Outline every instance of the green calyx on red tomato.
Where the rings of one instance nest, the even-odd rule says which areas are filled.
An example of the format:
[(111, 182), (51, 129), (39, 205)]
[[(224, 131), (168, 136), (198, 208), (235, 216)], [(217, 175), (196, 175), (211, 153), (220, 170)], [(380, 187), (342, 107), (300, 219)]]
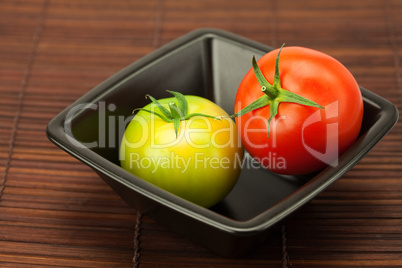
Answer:
[(169, 192), (204, 207), (210, 207), (218, 203), (229, 193), (236, 183), (240, 174), (243, 157), (243, 149), (235, 123), (221, 107), (209, 100), (198, 96), (184, 95), (177, 92), (169, 91), (174, 97), (160, 99), (158, 100), (148, 95), (152, 102), (143, 108), (135, 109), (136, 113), (126, 128), (120, 147), (120, 163), (123, 168), (136, 176)]
[(252, 67), (244, 77), (240, 84), (235, 98), (234, 115), (243, 144), (248, 153), (264, 167), (276, 173), (292, 175), (300, 175), (316, 172), (329, 165), (336, 166), (340, 155), (354, 143), (359, 134), (363, 116), (363, 103), (360, 89), (356, 81), (347, 68), (334, 58), (324, 53), (311, 49), (300, 47), (285, 47), (269, 52), (259, 59), (258, 63), (253, 59)]
[(270, 121), (277, 115), (278, 107), (281, 102), (290, 102), (313, 107), (324, 108), (315, 102), (305, 98), (290, 91), (286, 90), (281, 87), (281, 81), (279, 71), (279, 59), (281, 51), (284, 45), (279, 49), (278, 55), (275, 62), (275, 70), (274, 81), (272, 85), (266, 79), (262, 73), (258, 65), (254, 56), (253, 55), (252, 64), (254, 73), (261, 87), (261, 91), (265, 94), (238, 112), (230, 117), (238, 117), (243, 115), (249, 112), (270, 105), (270, 116), (267, 122), (267, 137), (269, 137)]

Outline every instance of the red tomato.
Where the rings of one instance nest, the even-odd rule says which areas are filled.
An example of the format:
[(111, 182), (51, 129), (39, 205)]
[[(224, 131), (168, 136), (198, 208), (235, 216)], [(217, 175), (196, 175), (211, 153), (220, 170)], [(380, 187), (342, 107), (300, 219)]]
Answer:
[[(277, 49), (266, 54), (258, 61), (258, 65), (263, 75), (269, 84), (274, 85), (275, 63), (278, 56), (279, 62), (279, 89), (289, 91), (314, 102), (324, 108), (313, 107), (290, 102), (281, 102), (280, 93), (275, 99), (279, 101), (277, 113), (268, 126), (267, 122), (272, 112), (270, 105), (255, 109), (235, 118), (245, 149), (266, 168), (281, 174), (307, 174), (320, 170), (329, 164), (333, 166), (337, 165), (338, 156), (354, 143), (359, 134), (363, 116), (363, 102), (359, 87), (354, 77), (340, 62), (328, 55), (311, 49), (300, 47), (285, 47), (281, 51)], [(236, 113), (264, 95), (262, 88), (252, 68), (244, 77), (238, 89), (235, 101), (235, 109)], [(269, 125), (269, 137), (267, 131)]]

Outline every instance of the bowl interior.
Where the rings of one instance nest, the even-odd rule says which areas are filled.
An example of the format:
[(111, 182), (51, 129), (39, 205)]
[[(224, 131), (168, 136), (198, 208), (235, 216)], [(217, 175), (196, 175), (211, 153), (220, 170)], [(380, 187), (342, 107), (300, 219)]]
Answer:
[[(256, 49), (230, 39), (214, 35), (200, 37), (172, 49), (154, 54), (147, 63), (139, 67), (133, 66), (131, 71), (91, 99), (87, 109), (78, 109), (70, 127), (75, 139), (84, 144), (92, 151), (114, 164), (119, 166), (119, 146), (125, 127), (131, 118), (133, 109), (144, 106), (150, 102), (144, 96), (149, 94), (156, 98), (171, 97), (165, 90), (173, 90), (186, 94), (202, 96), (213, 100), (230, 114), (233, 113), (234, 100), (238, 86), (244, 75), (251, 67), (251, 59), (254, 54), (257, 59), (267, 52)], [(296, 191), (316, 175), (299, 177), (277, 175), (254, 165), (249, 168), (244, 168), (237, 184), (230, 194), (221, 203), (210, 209), (216, 213), (237, 221), (246, 221), (256, 216), (270, 208)], [(374, 103), (365, 100), (365, 113), (361, 137), (371, 128), (379, 118), (380, 108)]]

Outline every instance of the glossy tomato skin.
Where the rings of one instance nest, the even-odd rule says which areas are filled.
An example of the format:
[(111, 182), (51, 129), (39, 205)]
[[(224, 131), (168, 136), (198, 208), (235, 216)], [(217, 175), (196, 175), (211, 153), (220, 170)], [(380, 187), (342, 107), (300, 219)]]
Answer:
[[(252, 156), (261, 162), (263, 166), (277, 173), (297, 175), (315, 172), (323, 168), (329, 164), (336, 165), (338, 156), (354, 143), (359, 134), (363, 116), (363, 105), (362, 96), (358, 85), (353, 75), (340, 62), (326, 54), (311, 49), (300, 47), (284, 47), (281, 52), (279, 60), (279, 70), (281, 81), (281, 87), (324, 106), (325, 109), (305, 106), (293, 103), (280, 103), (276, 117), (271, 121), (269, 138), (267, 138), (267, 120), (270, 115), (269, 106), (257, 109), (235, 119), (245, 148)], [(238, 89), (235, 101), (235, 112), (239, 111), (264, 94), (256, 78), (252, 69), (244, 77)], [(265, 54), (258, 62), (259, 67), (267, 80), (272, 84), (274, 80), (275, 62), (278, 53), (278, 49)]]
[[(126, 129), (121, 145), (120, 154), (121, 166), (133, 174), (171, 193), (204, 207), (211, 207), (220, 201), (229, 193), (236, 183), (241, 170), (241, 163), (243, 156), (243, 148), (234, 121), (228, 118), (216, 119), (198, 116), (181, 121), (177, 138), (173, 123), (167, 123), (157, 116), (140, 110), (134, 117)], [(189, 108), (189, 113), (201, 113), (216, 116), (229, 116), (224, 110), (214, 103), (204, 98), (193, 96), (186, 96)], [(168, 103), (175, 101), (174, 97), (158, 100), (163, 105), (167, 107)], [(160, 112), (154, 104), (149, 104), (143, 108)]]

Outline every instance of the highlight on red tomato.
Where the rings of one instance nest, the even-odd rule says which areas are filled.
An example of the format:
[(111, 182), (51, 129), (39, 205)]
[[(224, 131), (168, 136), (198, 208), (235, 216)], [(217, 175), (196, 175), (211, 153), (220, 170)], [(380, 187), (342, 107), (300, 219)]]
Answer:
[(363, 115), (363, 103), (360, 89), (355, 79), (348, 69), (334, 58), (324, 53), (312, 49), (301, 47), (283, 47), (273, 50), (257, 61), (253, 58), (252, 67), (245, 76), (239, 86), (235, 100), (234, 115), (243, 144), (248, 153), (266, 168), (277, 173), (293, 175), (309, 174), (320, 170), (329, 165), (336, 166), (340, 155), (355, 142), (360, 132)]
[(174, 97), (157, 100), (148, 95), (152, 102), (144, 107), (140, 108), (126, 128), (120, 147), (120, 162), (122, 167), (136, 176), (180, 197), (204, 207), (210, 207), (218, 203), (229, 193), (236, 183), (240, 173), (244, 150), (235, 123), (223, 109), (208, 99), (196, 96), (183, 95), (179, 92), (169, 91)]

